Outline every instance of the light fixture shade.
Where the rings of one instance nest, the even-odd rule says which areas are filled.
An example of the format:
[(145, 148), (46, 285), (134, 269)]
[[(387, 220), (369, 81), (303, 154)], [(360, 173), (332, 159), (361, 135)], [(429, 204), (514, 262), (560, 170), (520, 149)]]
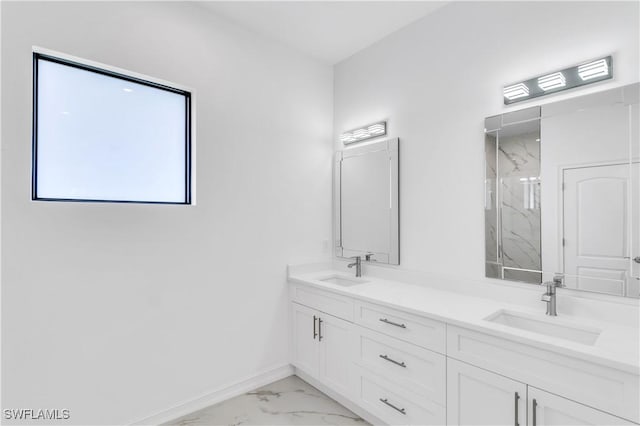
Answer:
[(579, 77), (584, 81), (590, 80), (596, 78), (606, 76), (609, 74), (609, 67), (607, 61), (604, 59), (599, 59), (599, 60), (587, 63), (579, 66), (578, 71)]
[(381, 135), (386, 133), (386, 127), (384, 123), (379, 123), (369, 126), (368, 129), (369, 133), (373, 135)]
[(547, 91), (564, 87), (566, 86), (566, 78), (562, 72), (557, 72), (538, 78), (538, 85), (542, 90)]
[(516, 99), (529, 96), (529, 89), (527, 85), (523, 83), (519, 83), (517, 84), (505, 87), (503, 91), (504, 97), (510, 100)]
[(355, 141), (356, 139), (349, 133), (344, 133), (340, 135), (340, 140), (345, 144), (347, 144)]
[(386, 135), (386, 121), (382, 121), (369, 125), (365, 126), (345, 132), (340, 135), (340, 140), (344, 145), (349, 144), (381, 136)]
[(603, 58), (598, 59), (533, 78), (520, 82), (504, 86), (503, 90), (504, 104), (506, 105), (531, 99), (550, 94), (613, 78), (613, 65), (611, 55)]

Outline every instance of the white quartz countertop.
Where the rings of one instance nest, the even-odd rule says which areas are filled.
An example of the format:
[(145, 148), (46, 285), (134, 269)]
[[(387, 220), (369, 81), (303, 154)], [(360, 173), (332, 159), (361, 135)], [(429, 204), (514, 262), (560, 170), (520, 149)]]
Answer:
[[(326, 270), (290, 272), (289, 281), (293, 283), (302, 284), (385, 306), (398, 309), (453, 325), (469, 329), (581, 359), (634, 374), (640, 374), (640, 343), (639, 328), (606, 322), (596, 318), (585, 318), (560, 314), (556, 317), (549, 317), (544, 314), (544, 307), (535, 311), (525, 306), (500, 302), (489, 299), (369, 276), (361, 278), (365, 283), (351, 286), (344, 286), (320, 280), (333, 275), (349, 277), (345, 272), (328, 269)], [(602, 330), (594, 345), (583, 344), (561, 338), (532, 332), (485, 320), (500, 310), (520, 313), (544, 321), (580, 328)]]

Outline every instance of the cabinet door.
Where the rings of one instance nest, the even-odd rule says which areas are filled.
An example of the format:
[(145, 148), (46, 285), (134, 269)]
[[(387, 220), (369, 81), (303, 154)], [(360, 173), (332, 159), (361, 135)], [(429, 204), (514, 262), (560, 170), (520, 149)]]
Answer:
[(595, 409), (538, 389), (529, 386), (528, 390), (529, 416), (529, 426), (540, 426), (601, 425), (632, 425), (633, 423)]
[(293, 352), (292, 357), (295, 366), (315, 378), (318, 378), (318, 370), (319, 356), (317, 326), (318, 312), (296, 303), (292, 303), (292, 322), (293, 326), (292, 347)]
[(346, 321), (327, 315), (322, 314), (319, 321), (320, 375), (320, 380), (332, 389), (346, 396), (350, 396), (353, 392), (352, 367), (355, 336), (352, 329), (353, 325)]
[(526, 426), (526, 385), (491, 372), (448, 358), (447, 363), (447, 425), (493, 425)]

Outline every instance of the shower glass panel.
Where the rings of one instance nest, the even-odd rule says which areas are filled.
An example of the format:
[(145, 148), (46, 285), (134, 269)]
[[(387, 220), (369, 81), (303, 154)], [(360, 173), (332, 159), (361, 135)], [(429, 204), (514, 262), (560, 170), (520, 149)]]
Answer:
[(536, 107), (510, 114), (488, 118), (485, 123), (487, 127), (485, 137), (485, 225), (486, 273), (488, 277), (535, 283), (540, 283), (542, 279), (541, 250), (540, 171), (540, 107)]

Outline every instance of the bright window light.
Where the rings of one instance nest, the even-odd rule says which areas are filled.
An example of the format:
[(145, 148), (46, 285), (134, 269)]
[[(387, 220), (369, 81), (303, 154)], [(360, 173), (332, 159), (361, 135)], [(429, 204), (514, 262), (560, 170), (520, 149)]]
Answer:
[(606, 59), (601, 59), (585, 64), (578, 66), (578, 73), (581, 79), (584, 81), (600, 77), (609, 75), (609, 68)]
[(32, 196), (33, 200), (125, 202), (191, 204), (191, 96), (189, 92), (124, 74), (40, 53), (34, 53), (33, 167)]
[(559, 88), (566, 86), (566, 80), (564, 75), (560, 72), (555, 73), (544, 76), (538, 78), (538, 85), (542, 90), (546, 91)]

